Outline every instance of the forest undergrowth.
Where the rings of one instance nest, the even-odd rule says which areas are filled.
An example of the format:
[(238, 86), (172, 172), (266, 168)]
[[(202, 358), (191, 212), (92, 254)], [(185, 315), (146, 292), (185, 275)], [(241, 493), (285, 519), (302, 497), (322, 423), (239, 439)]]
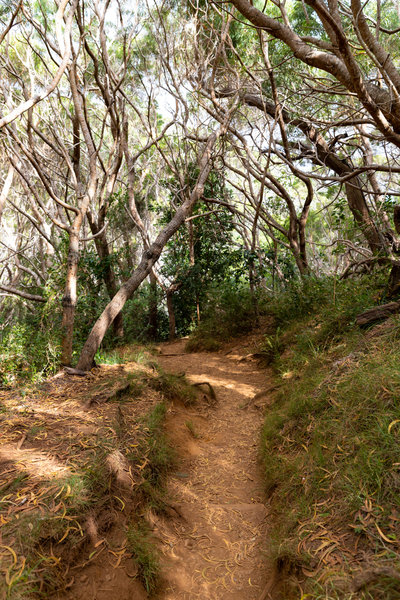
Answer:
[(367, 278), (352, 282), (328, 280), (321, 282), (310, 280), (279, 295), (270, 306), (275, 318), (274, 330), (265, 336), (262, 349), (266, 359), (274, 368), (277, 384), (273, 402), (267, 411), (262, 436), (262, 452), (267, 492), (271, 502), (273, 527), (267, 544), (269, 553), (280, 571), (284, 598), (390, 600), (400, 599), (400, 464), (399, 459), (400, 423), (400, 319), (396, 316), (362, 331), (353, 321), (357, 314), (379, 302), (380, 285), (378, 276), (374, 282)]
[[(259, 338), (263, 327), (262, 342), (252, 355), (273, 369), (274, 379), (269, 393), (261, 442), (261, 453), (271, 525), (264, 547), (280, 576), (280, 599), (351, 600), (400, 599), (400, 461), (400, 319), (396, 316), (363, 330), (355, 325), (356, 314), (383, 301), (380, 276), (347, 281), (306, 279), (271, 297), (258, 300)], [(196, 393), (183, 376), (164, 373), (149, 350), (126, 346), (100, 356), (110, 364), (95, 368), (85, 379), (62, 374), (41, 383), (30, 382), (0, 392), (0, 419), (3, 434), (0, 447), (1, 569), (0, 597), (10, 600), (51, 597), (73, 598), (77, 571), (103, 564), (106, 555), (112, 570), (121, 569), (139, 582), (142, 595), (156, 591), (161, 576), (156, 544), (146, 518), (149, 512), (169, 509), (164, 493), (164, 480), (175, 461), (162, 429), (168, 403), (177, 399), (189, 406), (196, 401)], [(241, 306), (226, 297), (213, 304), (187, 344), (190, 350), (213, 350), (232, 338), (250, 331), (256, 320), (253, 301), (247, 296)]]

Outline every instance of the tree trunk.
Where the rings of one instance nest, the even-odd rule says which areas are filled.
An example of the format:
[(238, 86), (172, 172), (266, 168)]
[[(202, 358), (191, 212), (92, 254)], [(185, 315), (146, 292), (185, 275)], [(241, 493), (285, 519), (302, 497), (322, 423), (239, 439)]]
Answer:
[[(189, 240), (189, 260), (191, 267), (195, 267), (195, 258), (194, 237), (193, 222), (191, 219), (187, 224)], [(195, 297), (197, 322), (198, 325), (201, 319), (200, 314), (200, 308), (199, 295), (196, 290)]]
[[(97, 185), (96, 150), (86, 120), (81, 97), (78, 91), (78, 83), (76, 69), (76, 64), (68, 70), (75, 115), (73, 124), (74, 132), (73, 137), (75, 146), (80, 143), (77, 137), (77, 123), (79, 122), (89, 153), (89, 177), (86, 190), (81, 200), (72, 225), (68, 228), (69, 238), (69, 249), (67, 263), (67, 272), (64, 297), (62, 302), (63, 306), (63, 315), (62, 324), (63, 332), (61, 361), (63, 365), (70, 365), (72, 358), (73, 333), (77, 296), (77, 279), (79, 256), (79, 236), (81, 228), (91, 202), (96, 197)], [(74, 152), (74, 161), (78, 160), (80, 149), (75, 147)], [(81, 197), (81, 185), (78, 178), (77, 192)], [(75, 162), (75, 171), (79, 176), (79, 165)]]
[(149, 275), (150, 279), (150, 287), (149, 310), (149, 330), (150, 336), (153, 341), (157, 339), (158, 333), (158, 314), (157, 291), (157, 280), (152, 270)]
[(291, 250), (301, 277), (305, 276), (309, 271), (308, 264), (306, 256), (302, 256), (299, 245), (297, 227), (295, 227), (293, 231), (289, 228), (289, 242)]
[(226, 125), (209, 136), (200, 161), (199, 175), (191, 194), (176, 211), (171, 220), (160, 233), (152, 244), (143, 252), (141, 262), (128, 280), (120, 289), (107, 306), (93, 327), (83, 348), (77, 365), (78, 369), (87, 371), (92, 367), (94, 356), (102, 341), (107, 330), (117, 315), (122, 309), (125, 303), (133, 294), (149, 273), (152, 267), (159, 258), (166, 243), (184, 222), (193, 207), (203, 194), (205, 184), (211, 169), (211, 152), (219, 136), (224, 133)]
[[(388, 287), (388, 291), (387, 296), (391, 298), (399, 294), (400, 288), (400, 265), (394, 264), (392, 267), (389, 278)], [(400, 207), (397, 205), (394, 209), (394, 224), (396, 233), (400, 235)], [(400, 254), (400, 250), (397, 244), (395, 238), (393, 241), (392, 248), (393, 252), (398, 256)]]
[(392, 298), (399, 295), (400, 289), (400, 266), (397, 265), (393, 265), (389, 276), (387, 296), (388, 298)]
[(1, 222), (2, 214), (4, 209), (5, 203), (12, 185), (14, 172), (14, 168), (12, 164), (10, 164), (7, 176), (0, 194), (0, 224)]
[(360, 314), (356, 318), (356, 324), (361, 327), (369, 325), (377, 321), (384, 320), (388, 318), (392, 315), (400, 312), (400, 302), (392, 302), (386, 304), (369, 309)]
[[(345, 182), (345, 189), (349, 208), (353, 215), (355, 221), (366, 239), (371, 250), (375, 254), (386, 249), (384, 245), (382, 237), (371, 216), (362, 187), (362, 183), (358, 175)], [(346, 161), (340, 158), (330, 150), (326, 142), (319, 133), (309, 133), (308, 136), (310, 140), (315, 142), (317, 154), (318, 158), (334, 171), (338, 176), (345, 176), (351, 173), (353, 169)]]
[(181, 287), (182, 281), (173, 283), (165, 290), (166, 294), (167, 307), (169, 322), (169, 340), (172, 341), (176, 338), (176, 320), (174, 307), (173, 296), (176, 291)]
[(169, 324), (169, 341), (173, 341), (176, 336), (176, 323), (174, 307), (173, 300), (173, 291), (168, 290), (166, 294), (167, 308), (168, 312)]
[(62, 336), (62, 342), (61, 365), (70, 365), (72, 357), (73, 331), (77, 298), (77, 277), (79, 257), (79, 237), (75, 231), (70, 231), (70, 238), (67, 262), (67, 270), (64, 294), (62, 302), (63, 309), (62, 326), (63, 335)]
[(257, 293), (256, 274), (254, 255), (252, 250), (252, 254), (249, 263), (249, 284), (255, 319), (255, 326), (259, 326), (259, 310)]
[[(104, 230), (94, 238), (97, 253), (102, 263), (102, 277), (106, 287), (110, 300), (114, 297), (118, 290), (114, 272), (111, 267), (110, 260), (111, 257), (105, 231)], [(119, 313), (116, 317), (113, 323), (113, 331), (116, 338), (123, 338), (124, 333), (123, 326), (123, 320), (122, 313)], [(102, 222), (98, 227), (93, 220), (92, 216), (88, 212), (88, 219), (92, 234), (97, 235), (103, 226)]]

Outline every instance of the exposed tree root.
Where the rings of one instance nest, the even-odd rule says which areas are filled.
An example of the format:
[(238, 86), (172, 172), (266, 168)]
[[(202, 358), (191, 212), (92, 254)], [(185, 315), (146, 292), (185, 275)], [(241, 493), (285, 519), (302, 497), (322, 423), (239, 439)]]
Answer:
[(208, 382), (200, 382), (191, 384), (194, 387), (208, 386), (208, 395), (211, 399), (211, 400), (210, 404), (215, 405), (216, 405), (218, 401), (217, 398), (216, 393), (212, 385)]

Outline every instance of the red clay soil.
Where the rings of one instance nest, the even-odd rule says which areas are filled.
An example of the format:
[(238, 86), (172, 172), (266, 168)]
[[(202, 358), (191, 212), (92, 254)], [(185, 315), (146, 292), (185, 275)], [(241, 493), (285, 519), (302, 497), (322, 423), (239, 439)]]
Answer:
[(167, 428), (170, 437), (181, 458), (178, 470), (171, 476), (168, 488), (174, 510), (168, 518), (153, 517), (155, 531), (162, 543), (164, 577), (165, 582), (156, 600), (257, 600), (270, 597), (267, 591), (272, 583), (272, 576), (265, 555), (268, 539), (268, 513), (265, 502), (261, 469), (258, 459), (260, 431), (263, 419), (263, 398), (261, 392), (267, 387), (266, 374), (259, 369), (254, 361), (233, 351), (227, 353), (202, 353), (184, 354), (184, 341), (162, 346), (158, 360), (166, 371), (185, 374), (191, 383), (208, 382), (216, 392), (217, 400), (215, 406), (199, 408), (172, 405), (168, 413)]
[[(169, 515), (160, 516), (149, 512), (145, 515), (159, 541), (162, 558), (162, 578), (155, 600), (267, 600), (273, 578), (265, 554), (268, 541), (268, 513), (263, 492), (263, 481), (258, 460), (260, 430), (266, 398), (259, 394), (268, 387), (266, 376), (243, 348), (238, 352), (184, 354), (184, 341), (161, 345), (159, 360), (165, 371), (185, 374), (191, 383), (208, 382), (216, 392), (217, 402), (211, 402), (209, 393), (190, 407), (171, 402), (167, 416), (167, 432), (177, 452), (178, 464), (168, 479)], [(52, 566), (61, 586), (51, 600), (146, 600), (148, 595), (139, 581), (134, 559), (127, 548), (126, 528), (130, 513), (129, 494), (121, 488), (103, 514), (99, 512), (80, 526), (85, 539), (74, 554), (73, 544), (66, 553), (62, 549), (73, 528), (63, 508), (71, 491), (62, 482), (68, 472), (91, 460), (99, 434), (114, 440), (118, 405), (106, 402), (111, 389), (133, 370), (141, 369), (133, 362), (124, 366), (100, 367), (87, 378), (61, 376), (52, 380), (38, 394), (1, 393), (0, 400), (7, 409), (0, 417), (0, 488), (20, 472), (28, 473), (14, 493), (7, 489), (0, 524), (0, 574), (9, 582), (0, 589), (5, 590), (13, 578), (23, 595), (4, 596), (19, 600), (32, 596), (20, 580), (25, 562), (23, 541), (16, 537), (2, 536), (2, 527), (15, 523), (18, 537), (18, 518), (28, 519), (40, 509), (62, 524), (58, 541), (43, 546), (45, 564)], [(154, 394), (122, 406), (126, 423), (134, 431), (136, 421), (161, 399)], [(36, 582), (40, 582), (41, 568), (39, 564)]]

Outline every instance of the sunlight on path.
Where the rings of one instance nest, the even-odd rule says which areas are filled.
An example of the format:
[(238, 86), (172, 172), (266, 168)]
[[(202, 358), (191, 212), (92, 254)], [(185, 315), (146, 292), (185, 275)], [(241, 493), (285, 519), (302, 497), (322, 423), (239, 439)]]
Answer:
[[(168, 372), (184, 372), (191, 382), (210, 382), (217, 394), (218, 403), (215, 408), (171, 407), (168, 419), (169, 434), (182, 459), (177, 471), (170, 477), (169, 492), (175, 515), (166, 519), (153, 516), (156, 535), (162, 540), (163, 566), (166, 580), (159, 595), (159, 600), (258, 600), (268, 579), (266, 559), (263, 551), (267, 545), (267, 511), (264, 501), (261, 471), (258, 461), (259, 436), (263, 418), (261, 411), (254, 408), (242, 409), (247, 401), (266, 387), (266, 376), (251, 364), (238, 361), (238, 356), (204, 353), (175, 356), (160, 356), (159, 361)], [(167, 345), (167, 354), (182, 353), (182, 342)]]

